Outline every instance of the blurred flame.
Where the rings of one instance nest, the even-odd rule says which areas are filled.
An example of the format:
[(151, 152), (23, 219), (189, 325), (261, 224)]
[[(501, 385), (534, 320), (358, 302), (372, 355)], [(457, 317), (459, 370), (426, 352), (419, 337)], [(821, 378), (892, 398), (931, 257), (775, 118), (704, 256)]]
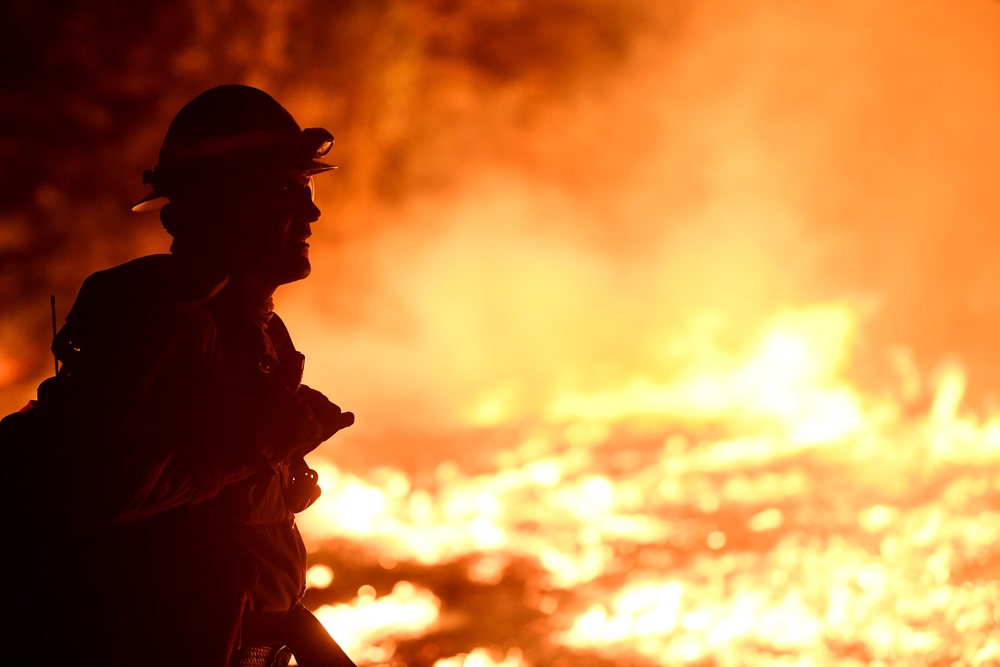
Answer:
[(395, 639), (423, 635), (437, 620), (441, 601), (429, 591), (400, 580), (388, 595), (377, 597), (372, 587), (363, 587), (356, 599), (349, 604), (325, 605), (318, 608), (314, 613), (344, 650), (357, 662), (379, 662), (387, 660), (394, 654)]
[(523, 660), (521, 651), (517, 649), (509, 649), (500, 661), (495, 660), (491, 651), (484, 648), (477, 648), (468, 653), (439, 660), (434, 663), (434, 667), (527, 667), (528, 663)]
[[(766, 325), (747, 354), (693, 359), (673, 382), (631, 381), (626, 387), (587, 394), (575, 392), (553, 397), (547, 419), (513, 451), (498, 452), (494, 472), (465, 475), (456, 463), (440, 463), (431, 485), (419, 486), (400, 470), (382, 466), (363, 478), (317, 462), (325, 494), (300, 520), (314, 550), (326, 537), (350, 537), (397, 561), (441, 564), (472, 557), (466, 576), (470, 582), (499, 586), (512, 557), (531, 559), (546, 572), (546, 585), (557, 591), (587, 590), (590, 602), (578, 610), (545, 596), (537, 607), (565, 625), (552, 636), (555, 643), (574, 648), (639, 654), (664, 663), (715, 659), (750, 665), (749, 649), (834, 656), (832, 645), (863, 645), (873, 658), (938, 652), (963, 632), (984, 638), (1000, 626), (992, 601), (1000, 594), (1000, 581), (960, 586), (954, 579), (959, 563), (985, 559), (1000, 538), (1000, 513), (981, 505), (982, 499), (1000, 497), (1000, 415), (985, 419), (962, 410), (964, 371), (956, 364), (943, 365), (934, 376), (935, 393), (925, 414), (916, 420), (902, 412), (898, 397), (865, 394), (842, 377), (853, 350), (858, 313), (845, 303), (783, 310)], [(678, 434), (622, 459), (614, 443), (627, 444), (627, 432), (654, 418), (661, 429), (714, 428), (698, 439)], [(961, 469), (935, 502), (925, 503), (907, 496), (913, 482)], [(441, 660), (438, 664), (505, 664), (475, 653)], [(815, 514), (826, 484), (834, 495), (828, 514)], [(978, 645), (961, 654), (980, 665), (991, 650)], [(835, 532), (827, 538), (815, 537), (817, 520)], [(639, 556), (671, 566), (636, 567)], [(608, 578), (624, 577), (621, 589), (598, 584)], [(874, 548), (855, 541), (855, 535), (869, 535)], [(913, 617), (938, 619), (928, 626), (912, 622)]]
[(329, 587), (333, 583), (334, 577), (334, 572), (329, 566), (323, 565), (313, 565), (306, 571), (306, 583), (309, 588), (322, 589)]
[(735, 420), (768, 418), (781, 422), (792, 444), (806, 445), (848, 437), (861, 426), (863, 419), (859, 398), (854, 390), (838, 381), (837, 374), (841, 369), (850, 346), (855, 323), (853, 314), (847, 306), (831, 305), (784, 313), (776, 318), (767, 329), (752, 357), (736, 368), (712, 368), (696, 367), (678, 381), (662, 386), (639, 376), (624, 388), (590, 395), (571, 394), (557, 397), (548, 412), (552, 420), (598, 420), (615, 421), (644, 414), (651, 414), (674, 419), (725, 419)]
[(18, 377), (22, 369), (21, 365), (15, 358), (7, 356), (6, 354), (0, 353), (0, 386), (10, 383)]

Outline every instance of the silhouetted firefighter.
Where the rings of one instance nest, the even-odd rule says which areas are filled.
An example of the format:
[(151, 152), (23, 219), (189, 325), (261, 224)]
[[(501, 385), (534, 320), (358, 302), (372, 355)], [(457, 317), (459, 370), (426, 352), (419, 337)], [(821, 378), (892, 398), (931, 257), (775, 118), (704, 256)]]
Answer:
[(268, 94), (248, 86), (228, 85), (208, 90), (182, 108), (166, 131), (157, 166), (144, 175), (153, 190), (136, 208), (164, 201), (159, 217), (173, 239), (170, 254), (143, 257), (88, 277), (52, 347), (61, 365), (25, 410), (0, 421), (8, 534), (3, 539), (8, 571), (4, 589), (8, 635), (2, 660), (6, 664), (208, 667), (285, 665), (293, 652), (299, 665), (333, 667), (353, 664), (302, 604), (306, 553), (293, 518), (318, 498), (317, 478), (302, 457), (355, 419), (301, 381), (304, 357), (294, 347), (283, 322), (271, 309), (275, 288), (310, 274), (307, 238), (320, 213), (313, 200), (313, 176), (334, 168), (322, 161), (334, 139), (324, 128), (301, 129), (291, 115)]

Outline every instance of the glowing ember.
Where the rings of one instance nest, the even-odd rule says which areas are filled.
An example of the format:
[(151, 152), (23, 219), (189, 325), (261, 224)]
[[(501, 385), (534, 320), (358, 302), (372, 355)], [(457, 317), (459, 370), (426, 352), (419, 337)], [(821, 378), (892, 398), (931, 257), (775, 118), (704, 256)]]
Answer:
[(330, 567), (323, 565), (312, 565), (306, 573), (306, 583), (309, 588), (322, 589), (329, 587), (332, 583), (334, 579), (334, 572)]
[(488, 649), (477, 648), (468, 653), (436, 661), (433, 667), (526, 667), (528, 663), (523, 660), (520, 650), (515, 649), (509, 650), (500, 661), (495, 660)]
[(325, 605), (315, 610), (315, 614), (341, 646), (357, 662), (380, 662), (388, 660), (394, 653), (396, 640), (426, 633), (437, 620), (440, 602), (431, 592), (418, 588), (407, 582), (399, 581), (389, 595), (377, 598), (374, 589), (369, 586), (359, 590), (357, 598), (351, 604)]

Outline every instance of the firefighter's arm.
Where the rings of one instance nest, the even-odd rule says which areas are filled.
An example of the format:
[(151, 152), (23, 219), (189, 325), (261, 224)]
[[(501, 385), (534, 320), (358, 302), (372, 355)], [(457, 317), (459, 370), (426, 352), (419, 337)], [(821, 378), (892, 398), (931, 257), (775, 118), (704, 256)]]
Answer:
[(225, 486), (258, 474), (269, 474), (278, 462), (286, 461), (297, 452), (310, 450), (321, 442), (325, 428), (307, 404), (286, 388), (268, 383), (246, 382), (219, 371), (213, 346), (215, 330), (210, 318), (198, 307), (178, 307), (156, 315), (157, 320), (145, 323), (114, 366), (108, 365), (86, 400), (84, 431), (92, 435), (84, 460), (81, 495), (92, 506), (91, 519), (98, 522), (121, 522), (152, 515), (189, 503), (199, 503), (214, 497)]

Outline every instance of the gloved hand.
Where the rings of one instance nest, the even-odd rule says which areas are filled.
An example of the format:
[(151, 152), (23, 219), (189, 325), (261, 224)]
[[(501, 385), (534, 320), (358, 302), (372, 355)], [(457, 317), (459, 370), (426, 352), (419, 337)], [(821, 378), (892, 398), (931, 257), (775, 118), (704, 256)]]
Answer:
[(340, 407), (333, 403), (322, 393), (303, 384), (298, 387), (297, 396), (309, 408), (322, 427), (321, 442), (326, 441), (341, 429), (351, 426), (355, 420), (353, 412), (343, 412)]

